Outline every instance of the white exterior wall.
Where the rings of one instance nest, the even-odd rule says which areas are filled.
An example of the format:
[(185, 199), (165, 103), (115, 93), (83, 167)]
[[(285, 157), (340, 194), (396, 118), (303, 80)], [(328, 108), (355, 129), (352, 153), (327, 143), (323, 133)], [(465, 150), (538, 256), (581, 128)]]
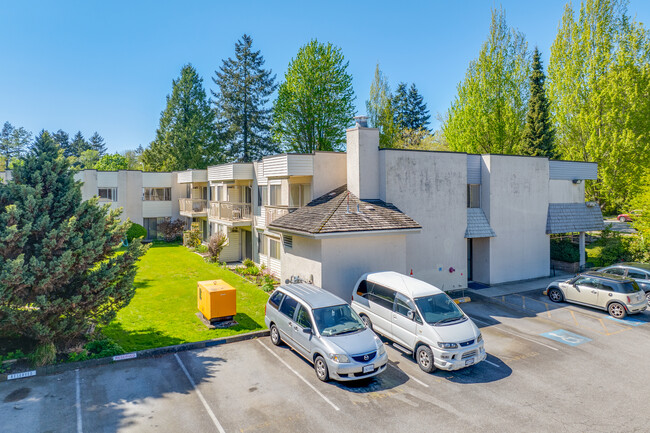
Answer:
[(347, 183), (347, 156), (345, 153), (331, 152), (316, 152), (314, 156), (313, 179), (311, 189), (313, 199), (317, 198)]
[[(550, 267), (550, 246), (549, 237), (545, 232), (547, 219), (549, 188), (549, 166), (547, 158), (541, 158), (495, 155), (483, 155), (482, 188), (482, 206), (491, 226), (497, 235), (489, 240), (490, 284), (548, 276)], [(474, 258), (478, 257), (475, 251)]]
[(321, 243), (322, 241), (293, 235), (291, 248), (287, 248), (282, 245), (280, 282), (284, 282), (293, 276), (297, 276), (308, 282), (313, 275), (313, 283), (317, 286), (321, 287), (322, 283), (321, 271), (322, 271)]
[(428, 152), (393, 150), (382, 150), (380, 171), (381, 199), (394, 205), (422, 226), (421, 232), (406, 235), (405, 269), (400, 272), (410, 273), (411, 268), (415, 277), (434, 285), (443, 290), (449, 290), (467, 287), (467, 242), (464, 236), (466, 228), (467, 214), (466, 209), (467, 161), (465, 153)]
[[(322, 287), (349, 302), (354, 285), (360, 276), (366, 272), (387, 271), (395, 271), (404, 273), (406, 268), (405, 259), (407, 252), (405, 235), (371, 235), (352, 237), (334, 237), (321, 240), (321, 278), (320, 283)], [(315, 282), (318, 277), (314, 274)]]
[(584, 202), (585, 186), (583, 181), (577, 184), (574, 183), (570, 180), (555, 180), (551, 179), (549, 182), (549, 203), (580, 203)]
[(350, 192), (361, 199), (377, 199), (379, 195), (380, 169), (379, 164), (379, 130), (375, 128), (356, 127), (347, 130), (347, 187)]

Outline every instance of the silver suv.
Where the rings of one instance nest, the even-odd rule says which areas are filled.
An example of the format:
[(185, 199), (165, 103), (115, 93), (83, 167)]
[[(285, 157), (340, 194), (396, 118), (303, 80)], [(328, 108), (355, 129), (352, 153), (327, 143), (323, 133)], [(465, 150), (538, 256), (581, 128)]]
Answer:
[(380, 373), (386, 369), (388, 358), (383, 343), (361, 320), (345, 301), (331, 293), (310, 284), (289, 284), (278, 287), (269, 299), (265, 309), (265, 322), (270, 331), (271, 342), (275, 345), (280, 345), (283, 341), (313, 364), (318, 378), (323, 381), (331, 379), (342, 380), (355, 380), (371, 377)]
[(650, 307), (650, 264), (627, 262), (619, 263), (603, 268), (598, 269), (599, 272), (623, 276), (636, 281), (640, 289), (644, 291), (649, 305)]

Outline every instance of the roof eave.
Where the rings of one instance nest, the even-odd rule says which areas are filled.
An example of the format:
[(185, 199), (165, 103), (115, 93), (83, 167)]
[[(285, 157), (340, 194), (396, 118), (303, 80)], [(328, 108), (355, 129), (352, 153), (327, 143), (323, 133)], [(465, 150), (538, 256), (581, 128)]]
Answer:
[(269, 226), (269, 229), (279, 232), (315, 239), (321, 239), (341, 237), (346, 237), (369, 236), (374, 235), (395, 234), (414, 233), (419, 232), (423, 229), (421, 227), (413, 228), (393, 229), (377, 230), (351, 231), (320, 233), (313, 233), (278, 227)]

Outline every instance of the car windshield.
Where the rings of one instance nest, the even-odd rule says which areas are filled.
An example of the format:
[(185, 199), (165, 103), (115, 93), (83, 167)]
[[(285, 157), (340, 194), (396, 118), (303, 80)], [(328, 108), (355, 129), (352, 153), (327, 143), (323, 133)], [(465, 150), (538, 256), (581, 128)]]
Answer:
[(624, 293), (632, 293), (640, 291), (640, 289), (637, 283), (635, 282), (626, 282), (620, 284), (621, 290)]
[(465, 315), (449, 297), (443, 293), (417, 298), (414, 299), (417, 306), (424, 319), (428, 324), (435, 325), (440, 325), (455, 322), (461, 320), (463, 321), (467, 319)]
[(330, 306), (312, 310), (316, 326), (322, 336), (332, 336), (346, 334), (363, 330), (365, 326), (357, 314), (347, 304)]

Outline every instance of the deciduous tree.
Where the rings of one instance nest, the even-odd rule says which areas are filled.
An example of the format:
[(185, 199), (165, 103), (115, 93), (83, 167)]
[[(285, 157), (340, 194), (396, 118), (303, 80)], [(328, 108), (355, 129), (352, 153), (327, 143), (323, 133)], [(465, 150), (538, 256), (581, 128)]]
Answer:
[(530, 63), (525, 38), (523, 34), (507, 26), (504, 9), (500, 8), (492, 11), (492, 17), (488, 39), (482, 46), (478, 58), (470, 62), (464, 81), (458, 85), (458, 94), (446, 114), (442, 127), (445, 136), (452, 150), (473, 153), (517, 153), (524, 130), (527, 107), (528, 93), (527, 79), (529, 75)]
[(370, 126), (379, 129), (380, 137), (379, 136), (380, 147), (385, 148), (393, 147), (397, 134), (397, 127), (394, 122), (393, 97), (388, 82), (379, 68), (379, 64), (376, 64), (374, 79), (371, 85), (369, 98), (366, 102), (366, 108)]
[(278, 88), (278, 96), (273, 109), (274, 124), (273, 129), (273, 137), (288, 151), (307, 153), (319, 150), (339, 150), (345, 147), (345, 129), (352, 125), (354, 112), (353, 102), (355, 98), (352, 87), (352, 76), (347, 72), (348, 65), (340, 49), (330, 43), (324, 44), (313, 40), (300, 49), (296, 57), (290, 63), (283, 82)]
[(105, 171), (109, 171), (126, 170), (130, 169), (129, 164), (129, 160), (124, 156), (117, 153), (105, 155), (95, 164), (94, 168), (98, 170)]
[(9, 169), (9, 165), (13, 158), (18, 158), (24, 153), (31, 139), (31, 134), (22, 127), (16, 128), (9, 122), (5, 122), (1, 131), (0, 132), (0, 156), (4, 161), (4, 169)]

